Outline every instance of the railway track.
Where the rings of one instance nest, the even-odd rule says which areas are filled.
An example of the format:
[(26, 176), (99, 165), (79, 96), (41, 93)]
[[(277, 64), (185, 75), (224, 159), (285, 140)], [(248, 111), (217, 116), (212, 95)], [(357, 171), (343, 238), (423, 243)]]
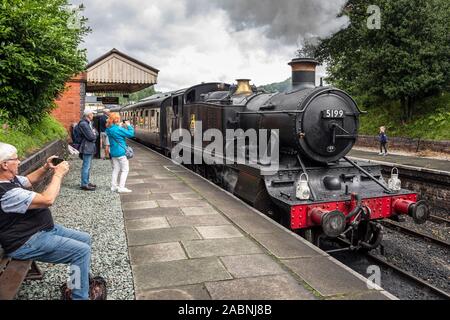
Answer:
[(390, 263), (385, 260), (370, 253), (366, 253), (366, 257), (371, 260), (382, 266), (391, 270), (402, 277), (406, 278), (410, 281), (421, 287), (425, 287), (423, 288), (433, 294), (443, 299), (450, 300), (450, 294), (432, 285), (426, 281), (417, 277), (406, 271)]
[(450, 225), (450, 220), (439, 216), (434, 215), (430, 215), (429, 220), (435, 223), (439, 224), (443, 224)]
[(402, 225), (397, 224), (387, 220), (385, 220), (381, 222), (384, 226), (390, 229), (395, 230), (404, 234), (410, 235), (416, 237), (421, 238), (427, 241), (431, 242), (440, 246), (447, 249), (450, 249), (450, 243), (440, 239), (438, 239), (427, 234), (414, 230), (408, 228)]
[[(369, 252), (361, 254), (367, 258), (368, 264), (375, 264), (384, 268), (392, 272), (398, 277), (404, 279), (415, 286), (421, 288), (421, 290), (433, 295), (440, 299), (450, 300), (450, 294), (445, 291), (440, 289), (426, 281), (399, 267), (389, 262), (383, 258), (377, 256)], [(350, 242), (348, 240), (341, 238), (337, 238), (337, 243), (346, 246), (350, 246)], [(325, 251), (329, 253), (338, 252), (342, 254), (343, 252), (348, 251), (344, 248), (340, 249), (332, 250)]]

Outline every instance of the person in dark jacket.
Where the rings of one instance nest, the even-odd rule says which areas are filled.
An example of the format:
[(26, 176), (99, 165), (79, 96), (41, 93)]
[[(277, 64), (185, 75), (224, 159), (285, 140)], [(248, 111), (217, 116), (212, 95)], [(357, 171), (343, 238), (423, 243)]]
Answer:
[[(386, 133), (385, 134), (386, 129), (383, 125), (382, 127), (380, 127), (379, 137), (380, 147), (380, 151), (379, 155), (388, 155), (387, 149), (386, 147), (388, 139)], [(384, 147), (384, 151), (383, 153), (383, 149)]]
[[(64, 264), (70, 264), (71, 277), (69, 284), (72, 290), (72, 299), (77, 300), (89, 300), (89, 275), (91, 251), (91, 236), (87, 233), (67, 228), (54, 222), (49, 208), (53, 205), (59, 193), (63, 178), (69, 172), (69, 164), (65, 161), (55, 166), (51, 162), (55, 156), (49, 157), (44, 165), (26, 176), (18, 176), (20, 161), (17, 155), (17, 150), (14, 146), (0, 142), (0, 244), (8, 257), (19, 260), (33, 260), (47, 263)], [(31, 188), (47, 176), (46, 174), (49, 170), (54, 171), (50, 182), (44, 191), (40, 193), (32, 192)]]
[(105, 108), (104, 110), (103, 108), (103, 114), (99, 119), (99, 127), (101, 142), (100, 141), (101, 148), (105, 150), (104, 157), (103, 156), (103, 160), (110, 159), (110, 145), (108, 137), (105, 131), (106, 131), (106, 124), (108, 120), (108, 118), (110, 114), (110, 110)]
[(79, 126), (82, 138), (79, 151), (82, 158), (83, 162), (81, 173), (81, 190), (92, 191), (96, 190), (96, 185), (89, 182), (90, 178), (90, 171), (93, 157), (96, 152), (96, 141), (98, 136), (98, 132), (93, 128), (93, 123), (92, 123), (94, 115), (92, 110), (85, 110), (83, 119), (80, 121)]

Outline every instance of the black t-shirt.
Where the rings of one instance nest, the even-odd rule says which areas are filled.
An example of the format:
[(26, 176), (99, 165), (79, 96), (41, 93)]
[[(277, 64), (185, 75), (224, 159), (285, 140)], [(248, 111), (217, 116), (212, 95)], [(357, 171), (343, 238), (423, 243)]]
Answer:
[[(31, 236), (40, 231), (45, 230), (51, 230), (54, 226), (54, 224), (51, 212), (48, 208), (36, 209), (28, 209), (25, 214), (19, 213), (7, 213), (3, 211), (0, 201), (0, 244), (3, 248), (6, 254), (13, 252), (22, 246)], [(3, 198), (4, 194), (10, 190), (17, 188), (24, 188), (16, 177), (12, 182), (6, 182), (0, 183), (0, 200)]]
[(106, 128), (106, 125), (108, 117), (106, 115), (102, 115), (99, 119), (99, 131), (101, 132), (105, 132)]

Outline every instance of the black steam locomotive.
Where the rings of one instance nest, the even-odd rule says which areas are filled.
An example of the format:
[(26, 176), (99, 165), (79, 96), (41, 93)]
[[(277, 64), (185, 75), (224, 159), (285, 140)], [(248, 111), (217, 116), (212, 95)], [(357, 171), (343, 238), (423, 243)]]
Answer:
[[(227, 150), (231, 147), (236, 155), (240, 153), (249, 158), (253, 151), (269, 147), (274, 136), (279, 143), (279, 166), (274, 172), (267, 169), (268, 164), (258, 161), (191, 162), (188, 167), (226, 189), (279, 222), (317, 244), (321, 237), (346, 237), (354, 248), (367, 250), (377, 247), (382, 237), (382, 228), (377, 221), (387, 218), (399, 220), (400, 216), (406, 214), (412, 216), (416, 223), (425, 223), (430, 213), (425, 201), (419, 201), (416, 193), (402, 189), (395, 177), (387, 185), (382, 176), (380, 166), (363, 162), (357, 163), (346, 156), (356, 142), (361, 112), (353, 99), (343, 91), (333, 87), (315, 86), (315, 71), (317, 63), (314, 59), (298, 58), (288, 63), (292, 68), (292, 89), (281, 93), (271, 94), (258, 90), (246, 80), (237, 80), (237, 85), (218, 83), (204, 83), (185, 89), (165, 94), (158, 94), (145, 99), (136, 104), (125, 107), (120, 111), (122, 118), (130, 120), (135, 127), (137, 140), (158, 149), (168, 156), (182, 143), (187, 144), (192, 152), (188, 157), (205, 159), (208, 142), (195, 143), (193, 139), (174, 141), (173, 134), (179, 129), (189, 130), (193, 135), (199, 130), (201, 134), (215, 128), (226, 136), (221, 142)], [(249, 143), (246, 137), (228, 136), (224, 133), (229, 129), (246, 131), (264, 129), (271, 133), (276, 132), (267, 142)], [(225, 156), (221, 154), (208, 154), (212, 156)], [(201, 129), (196, 125), (201, 121)], [(239, 139), (244, 141), (239, 145)]]

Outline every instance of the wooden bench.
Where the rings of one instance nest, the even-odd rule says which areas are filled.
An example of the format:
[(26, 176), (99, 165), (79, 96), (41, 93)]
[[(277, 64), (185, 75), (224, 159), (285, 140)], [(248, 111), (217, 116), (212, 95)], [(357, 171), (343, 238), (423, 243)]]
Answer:
[(19, 290), (21, 285), (24, 280), (42, 280), (42, 273), (34, 261), (29, 260), (25, 261), (21, 261), (12, 259), (3, 255), (3, 251), (0, 246), (0, 300), (11, 300), (15, 297)]

